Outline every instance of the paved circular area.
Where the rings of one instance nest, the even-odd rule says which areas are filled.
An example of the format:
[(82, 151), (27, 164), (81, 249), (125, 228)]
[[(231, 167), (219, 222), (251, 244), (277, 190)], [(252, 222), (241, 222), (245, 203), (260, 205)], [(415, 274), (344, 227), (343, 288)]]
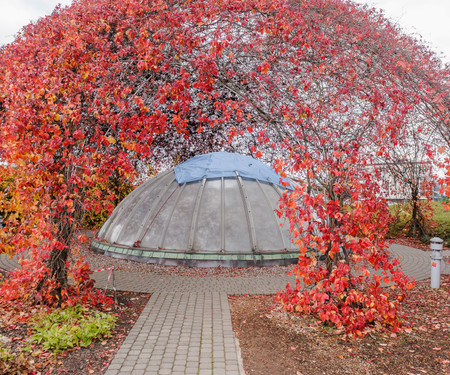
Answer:
[[(233, 277), (195, 277), (171, 275), (158, 275), (150, 273), (141, 274), (115, 271), (116, 286), (118, 290), (152, 293), (161, 292), (181, 292), (185, 293), (196, 292), (202, 293), (215, 292), (230, 294), (273, 294), (284, 288), (287, 282), (296, 283), (293, 276), (268, 275)], [(403, 245), (392, 244), (390, 248), (391, 253), (399, 259), (402, 265), (403, 272), (417, 280), (423, 280), (430, 277), (431, 267), (431, 253)], [(10, 258), (7, 254), (0, 254), (0, 268), (8, 271), (18, 267), (17, 257)], [(441, 262), (441, 274), (450, 274), (450, 266), (449, 261), (450, 251), (446, 249), (443, 253), (444, 258)], [(97, 286), (102, 288), (106, 283), (109, 272), (105, 271), (92, 274)]]

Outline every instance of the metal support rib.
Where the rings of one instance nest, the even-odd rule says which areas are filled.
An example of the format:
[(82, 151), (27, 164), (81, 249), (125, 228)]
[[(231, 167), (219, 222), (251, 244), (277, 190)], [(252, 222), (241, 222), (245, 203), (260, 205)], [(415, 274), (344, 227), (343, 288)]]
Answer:
[[(137, 189), (130, 194), (134, 194), (133, 200), (141, 200), (142, 197), (140, 193), (139, 195), (138, 192), (140, 192), (139, 188)], [(139, 206), (137, 203), (130, 212), (128, 216), (129, 217), (133, 216), (135, 212), (139, 207)], [(169, 174), (170, 174), (170, 170), (165, 176), (161, 178), (161, 180), (160, 184), (163, 184), (166, 180)], [(118, 233), (118, 237), (119, 239), (126, 227), (126, 225), (124, 225), (121, 230), (119, 234)], [(140, 186), (145, 186), (145, 184), (144, 184)], [(170, 187), (170, 182), (169, 185)]]
[(185, 183), (177, 190), (179, 190), (174, 202), (173, 205), (172, 209), (168, 218), (166, 222), (160, 244), (159, 248), (163, 248), (164, 243), (167, 231), (169, 226), (171, 222), (172, 217), (180, 197), (186, 185), (186, 183)]
[(272, 187), (276, 192), (281, 199), (283, 196), (283, 194), (281, 190), (277, 188), (277, 186), (273, 184), (271, 184)]
[(155, 219), (159, 212), (153, 215), (155, 207), (156, 209), (162, 200), (166, 195), (173, 183), (173, 180), (167, 184), (165, 189), (157, 195), (152, 204), (140, 227), (139, 231), (136, 237), (138, 240), (138, 242), (141, 242), (150, 228)]
[[(115, 221), (116, 217), (120, 215), (125, 207), (130, 203), (126, 202), (125, 203), (125, 199), (120, 202), (111, 215), (102, 227), (98, 234), (104, 236), (108, 233), (109, 228), (114, 221)], [(134, 198), (132, 199), (136, 200), (140, 198), (140, 191), (145, 189), (145, 184), (143, 184), (138, 187), (131, 193), (129, 194), (134, 194)], [(132, 210), (130, 213), (131, 214)]]
[[(273, 212), (275, 220), (275, 222), (277, 225), (279, 234), (280, 234), (282, 241), (282, 242), (284, 249), (287, 249), (287, 245), (283, 233), (279, 224), (279, 220), (278, 216), (275, 211), (275, 209), (271, 212)], [(257, 180), (256, 181), (264, 196), (267, 204), (270, 208), (271, 207), (271, 203), (267, 195), (267, 194), (263, 188), (262, 184)], [(273, 183), (270, 183), (270, 187), (271, 185), (275, 190), (279, 191)]]
[(206, 177), (204, 177), (202, 181), (202, 183), (197, 194), (194, 210), (192, 218), (190, 232), (188, 246), (189, 251), (193, 251), (194, 240), (197, 227), (198, 219), (198, 214), (203, 193), (206, 182)]
[(256, 233), (255, 228), (254, 222), (252, 214), (251, 207), (242, 179), (240, 176), (238, 171), (234, 172), (236, 173), (238, 180), (244, 205), (244, 207), (246, 211), (247, 222), (249, 229), (251, 245), (252, 245), (252, 251), (256, 251), (257, 249)]
[[(279, 196), (281, 198), (283, 197), (283, 193), (279, 190), (281, 189), (277, 189), (275, 185), (273, 183), (272, 186)], [(295, 226), (297, 229), (301, 229), (300, 228), (298, 224), (295, 224)], [(284, 240), (283, 238), (283, 243), (285, 243)]]

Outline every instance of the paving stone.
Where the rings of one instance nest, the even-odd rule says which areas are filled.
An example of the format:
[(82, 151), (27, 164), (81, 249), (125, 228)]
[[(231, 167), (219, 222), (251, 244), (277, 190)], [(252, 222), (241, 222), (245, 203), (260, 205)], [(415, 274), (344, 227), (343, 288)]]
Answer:
[[(146, 369), (146, 373), (149, 374), (157, 374), (160, 368), (160, 366), (150, 365), (148, 365)], [(108, 369), (109, 371), (109, 368)]]
[(127, 374), (125, 373), (130, 374), (131, 374), (134, 366), (132, 365), (128, 366), (122, 366), (119, 373), (122, 374), (122, 373)]
[(113, 371), (118, 370), (120, 369), (122, 365), (118, 363), (111, 363), (108, 368), (108, 370), (109, 370)]

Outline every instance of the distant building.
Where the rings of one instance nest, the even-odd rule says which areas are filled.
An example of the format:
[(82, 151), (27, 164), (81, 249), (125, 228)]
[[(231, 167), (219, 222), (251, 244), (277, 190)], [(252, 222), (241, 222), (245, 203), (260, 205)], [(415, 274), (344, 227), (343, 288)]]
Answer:
[(446, 194), (440, 192), (443, 186), (439, 184), (436, 184), (433, 189), (433, 200), (436, 201), (440, 201), (445, 200), (448, 198)]

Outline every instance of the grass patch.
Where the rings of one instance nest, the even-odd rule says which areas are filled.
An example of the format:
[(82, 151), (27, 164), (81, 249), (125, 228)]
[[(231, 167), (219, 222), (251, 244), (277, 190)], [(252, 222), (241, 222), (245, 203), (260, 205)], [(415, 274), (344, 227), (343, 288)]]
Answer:
[[(446, 211), (444, 207), (444, 202), (433, 202), (430, 203), (433, 210), (432, 221), (427, 227), (427, 236), (420, 239), (424, 242), (428, 242), (431, 237), (438, 237), (442, 238), (447, 246), (450, 246), (450, 211)], [(389, 228), (389, 236), (392, 238), (404, 235), (408, 235), (408, 223), (411, 218), (411, 207), (409, 203), (404, 203), (400, 204), (394, 204), (389, 207), (391, 215), (394, 219)]]
[(445, 210), (443, 202), (433, 202), (433, 219), (435, 223), (434, 228), (431, 228), (430, 235), (432, 237), (439, 237), (443, 239), (447, 245), (450, 245), (450, 210)]

